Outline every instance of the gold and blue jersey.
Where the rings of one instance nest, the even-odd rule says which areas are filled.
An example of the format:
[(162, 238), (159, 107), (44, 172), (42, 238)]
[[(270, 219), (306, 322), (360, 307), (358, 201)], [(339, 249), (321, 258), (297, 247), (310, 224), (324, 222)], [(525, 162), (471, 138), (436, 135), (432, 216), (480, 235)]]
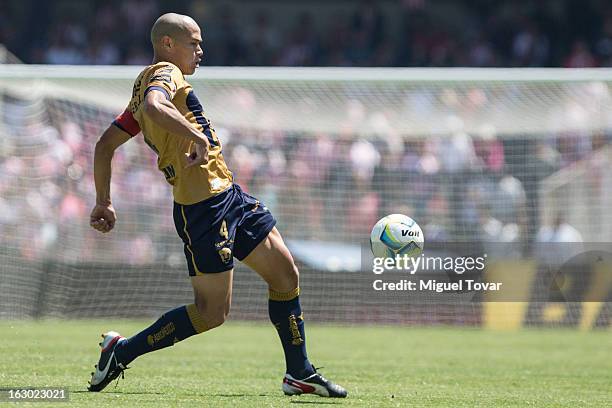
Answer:
[[(112, 122), (133, 137), (142, 130), (146, 144), (158, 155), (158, 168), (173, 187), (174, 201), (180, 204), (188, 205), (200, 202), (218, 194), (232, 185), (233, 177), (226, 164), (222, 154), (222, 146), (209, 120), (204, 116), (202, 107), (191, 86), (185, 79), (179, 68), (168, 62), (159, 62), (144, 69), (137, 78), (133, 87), (132, 97), (127, 109)], [(152, 121), (144, 112), (144, 101), (146, 94), (153, 90), (161, 91), (183, 116), (208, 139), (210, 145), (207, 164), (186, 168), (186, 154), (191, 154), (195, 148), (194, 143), (181, 136), (171, 134)]]

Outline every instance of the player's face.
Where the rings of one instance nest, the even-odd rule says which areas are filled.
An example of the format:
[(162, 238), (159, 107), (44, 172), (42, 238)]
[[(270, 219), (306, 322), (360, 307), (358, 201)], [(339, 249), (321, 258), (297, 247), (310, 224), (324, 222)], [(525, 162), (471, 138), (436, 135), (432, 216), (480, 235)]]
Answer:
[(179, 38), (175, 42), (175, 60), (174, 62), (185, 75), (189, 75), (193, 74), (198, 66), (203, 55), (203, 51), (201, 45), (202, 40), (199, 26), (195, 25), (186, 30), (184, 35)]

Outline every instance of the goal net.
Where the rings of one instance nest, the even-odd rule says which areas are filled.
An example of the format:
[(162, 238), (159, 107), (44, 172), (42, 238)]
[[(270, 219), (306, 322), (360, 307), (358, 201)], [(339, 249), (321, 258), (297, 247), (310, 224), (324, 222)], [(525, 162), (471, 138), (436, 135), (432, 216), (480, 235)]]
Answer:
[[(609, 293), (590, 292), (610, 282), (595, 272), (565, 280), (581, 290), (581, 296), (558, 299), (541, 298), (533, 288), (551, 283), (542, 278), (542, 254), (561, 253), (566, 257), (588, 251), (590, 244), (612, 243), (612, 170), (611, 161), (612, 103), (612, 70), (496, 69), (203, 68), (189, 79), (223, 142), (224, 155), (239, 185), (265, 203), (278, 220), (278, 226), (300, 267), (304, 307), (311, 320), (330, 322), (449, 324), (497, 326), (536, 325), (604, 326), (610, 323)], [(181, 244), (171, 221), (171, 190), (155, 167), (155, 157), (139, 135), (117, 150), (113, 161), (112, 199), (119, 218), (114, 232), (102, 235), (88, 227), (88, 216), (95, 199), (92, 158), (96, 139), (128, 102), (138, 68), (0, 65), (0, 318), (154, 316), (167, 308), (193, 301)], [(509, 270), (522, 281), (515, 284), (522, 296), (498, 299), (492, 294), (465, 299), (433, 293), (413, 299), (408, 292), (373, 292), (373, 273), (366, 264), (370, 229), (379, 218), (390, 213), (404, 213), (418, 221), (424, 231), (426, 246), (440, 252), (457, 242), (492, 253), (502, 253), (491, 271)], [(232, 315), (240, 320), (266, 318), (266, 285), (251, 271), (237, 264)]]

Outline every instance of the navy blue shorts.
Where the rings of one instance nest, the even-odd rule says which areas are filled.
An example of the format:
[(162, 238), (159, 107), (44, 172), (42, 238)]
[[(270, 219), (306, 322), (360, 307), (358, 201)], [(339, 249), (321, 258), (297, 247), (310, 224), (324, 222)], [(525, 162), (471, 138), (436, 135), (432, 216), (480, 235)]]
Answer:
[(175, 202), (173, 214), (176, 229), (184, 244), (184, 249), (190, 277), (205, 273), (219, 273), (233, 268), (233, 257), (242, 260), (266, 237), (277, 222), (268, 209), (255, 198), (243, 192), (237, 184), (233, 184), (230, 188), (219, 194), (201, 202), (190, 205), (183, 205)]

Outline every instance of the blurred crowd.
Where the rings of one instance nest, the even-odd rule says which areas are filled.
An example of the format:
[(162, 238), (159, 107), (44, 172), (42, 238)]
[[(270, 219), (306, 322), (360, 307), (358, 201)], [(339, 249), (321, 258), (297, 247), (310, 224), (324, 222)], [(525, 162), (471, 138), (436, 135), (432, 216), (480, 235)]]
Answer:
[(383, 216), (393, 213), (409, 214), (420, 222), (428, 242), (437, 241), (471, 240), (484, 242), (531, 243), (547, 227), (539, 220), (539, 189), (541, 181), (561, 169), (572, 165), (612, 142), (611, 135), (602, 133), (574, 133), (552, 134), (542, 138), (522, 137), (480, 139), (461, 132), (453, 135), (401, 141), (399, 145), (389, 143), (389, 139), (361, 139), (347, 133), (337, 139), (323, 133), (308, 137), (298, 134), (279, 134), (274, 137), (246, 138), (237, 133), (226, 149), (226, 156), (240, 184), (258, 196), (278, 215), (285, 233), (292, 238), (333, 240), (359, 242), (368, 237), (372, 225)]
[[(543, 225), (539, 219), (538, 191), (541, 181), (558, 170), (572, 165), (612, 142), (611, 135), (603, 133), (558, 133), (543, 137), (475, 138), (460, 132), (449, 136), (407, 140), (391, 145), (390, 139), (364, 139), (348, 133), (338, 135), (220, 129), (218, 133), (224, 144), (224, 155), (238, 183), (265, 203), (276, 216), (286, 238), (344, 242), (364, 242), (377, 219), (390, 213), (408, 213), (420, 222), (428, 241), (470, 240), (527, 244), (543, 234), (551, 234), (551, 225)], [(114, 234), (102, 236), (88, 227), (87, 219), (95, 197), (92, 157), (95, 140), (112, 119), (111, 113), (60, 100), (49, 100), (43, 104), (23, 101), (4, 96), (2, 121), (5, 135), (0, 144), (0, 169), (5, 176), (0, 179), (0, 246), (18, 251), (24, 260), (49, 256), (65, 261), (118, 261), (136, 264), (159, 262), (183, 265), (182, 249), (171, 219), (171, 192), (162, 175), (155, 171), (156, 158), (139, 135), (117, 151), (113, 163), (113, 200), (119, 219)]]
[(329, 10), (318, 3), (296, 2), (289, 22), (283, 12), (289, 6), (267, 1), (252, 1), (247, 5), (239, 1), (160, 0), (58, 1), (48, 2), (8, 0), (0, 3), (0, 41), (26, 63), (73, 64), (148, 64), (152, 58), (148, 36), (152, 22), (163, 12), (173, 11), (191, 14), (204, 28), (205, 63), (209, 65), (360, 66), (432, 66), (519, 67), (548, 66), (581, 67), (612, 66), (612, 2), (601, 0), (557, 0), (501, 1), (402, 0), (341, 2), (342, 9)]

